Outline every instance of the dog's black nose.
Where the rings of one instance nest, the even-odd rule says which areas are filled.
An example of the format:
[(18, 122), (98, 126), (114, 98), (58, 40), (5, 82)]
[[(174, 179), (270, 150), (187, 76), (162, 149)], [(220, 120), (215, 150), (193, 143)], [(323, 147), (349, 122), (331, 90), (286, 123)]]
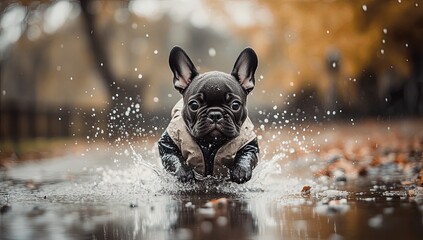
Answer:
[(214, 122), (216, 122), (223, 118), (223, 114), (219, 111), (210, 111), (208, 114), (208, 118)]

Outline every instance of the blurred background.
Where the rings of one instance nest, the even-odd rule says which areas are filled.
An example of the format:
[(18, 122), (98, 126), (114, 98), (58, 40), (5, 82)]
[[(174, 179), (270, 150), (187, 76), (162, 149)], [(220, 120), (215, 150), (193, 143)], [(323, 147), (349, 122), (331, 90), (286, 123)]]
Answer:
[(1, 155), (19, 154), (23, 147), (22, 142), (38, 143), (47, 139), (83, 139), (89, 142), (120, 138), (147, 137), (162, 133), (170, 117), (170, 110), (181, 96), (172, 86), (172, 74), (168, 66), (168, 53), (175, 44), (184, 48), (201, 72), (211, 70), (230, 71), (239, 53), (247, 46), (254, 47), (259, 57), (259, 66), (256, 76), (256, 87), (249, 98), (250, 114), (256, 123), (281, 125), (290, 121), (348, 121), (360, 118), (384, 119), (422, 117), (423, 111), (423, 2), (410, 0), (305, 1), (301, 0), (214, 1), (210, 0), (160, 1), (146, 0), (110, 1), (1, 1), (0, 6), (0, 66), (1, 80), (0, 103), (0, 137)]

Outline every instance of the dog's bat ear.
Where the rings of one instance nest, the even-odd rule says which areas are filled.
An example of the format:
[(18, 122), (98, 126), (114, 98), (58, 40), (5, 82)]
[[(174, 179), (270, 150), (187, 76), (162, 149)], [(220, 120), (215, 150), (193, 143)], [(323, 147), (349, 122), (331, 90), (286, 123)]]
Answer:
[(198, 74), (198, 72), (191, 60), (182, 48), (175, 46), (170, 53), (169, 60), (169, 64), (174, 76), (173, 80), (174, 86), (181, 94), (186, 89), (191, 82)]
[(255, 84), (255, 80), (254, 75), (258, 65), (258, 60), (257, 56), (255, 52), (252, 48), (245, 48), (240, 54), (236, 61), (231, 74), (233, 76), (238, 80), (242, 87), (247, 93), (251, 92), (254, 88)]

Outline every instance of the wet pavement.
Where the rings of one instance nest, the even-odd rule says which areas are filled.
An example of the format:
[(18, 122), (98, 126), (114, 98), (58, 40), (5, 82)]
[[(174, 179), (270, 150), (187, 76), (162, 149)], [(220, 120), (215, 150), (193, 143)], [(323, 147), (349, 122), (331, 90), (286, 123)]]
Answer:
[[(0, 239), (423, 239), (423, 189), (419, 180), (422, 161), (419, 151), (423, 142), (422, 122), (415, 122), (356, 124), (352, 129), (350, 125), (313, 126), (300, 145), (297, 141), (290, 142), (285, 139), (292, 139), (291, 128), (274, 137), (262, 133), (262, 160), (254, 172), (253, 180), (242, 185), (209, 179), (195, 185), (188, 186), (179, 184), (160, 167), (154, 145), (133, 144), (118, 148), (89, 146), (87, 151), (42, 161), (24, 163), (0, 173)], [(359, 174), (362, 168), (366, 168), (366, 174)], [(308, 145), (306, 152), (303, 145)]]

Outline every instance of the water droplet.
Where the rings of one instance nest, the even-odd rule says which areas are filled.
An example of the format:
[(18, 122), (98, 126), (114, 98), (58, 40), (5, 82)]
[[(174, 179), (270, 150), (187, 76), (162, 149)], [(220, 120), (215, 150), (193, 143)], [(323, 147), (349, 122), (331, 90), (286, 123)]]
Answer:
[(103, 63), (100, 63), (100, 66), (103, 66)]
[(383, 30), (384, 35), (385, 33), (386, 35), (388, 31), (385, 27)]
[(362, 5), (362, 8), (365, 13), (367, 10), (367, 5)]
[(336, 68), (336, 62), (333, 62), (332, 65), (333, 68)]
[(153, 100), (156, 104), (159, 100), (159, 98), (158, 97), (154, 97)]
[(380, 52), (382, 54), (384, 54), (384, 49), (381, 49)]
[(143, 75), (142, 74), (138, 74), (138, 79), (142, 79)]
[(213, 57), (216, 56), (216, 50), (213, 48), (209, 48), (208, 52), (209, 56)]
[(158, 55), (156, 54), (158, 54), (158, 50), (154, 50), (154, 54)]

